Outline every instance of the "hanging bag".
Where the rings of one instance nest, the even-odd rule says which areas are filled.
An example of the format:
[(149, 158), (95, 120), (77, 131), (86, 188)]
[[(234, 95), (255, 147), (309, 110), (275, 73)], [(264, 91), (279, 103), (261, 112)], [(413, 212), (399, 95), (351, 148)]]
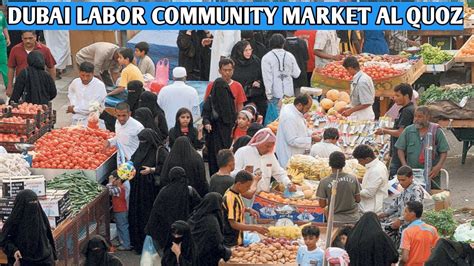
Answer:
[(169, 61), (166, 57), (157, 62), (156, 67), (156, 72), (155, 79), (151, 82), (150, 87), (150, 91), (155, 93), (158, 94), (161, 89), (168, 84), (169, 80)]

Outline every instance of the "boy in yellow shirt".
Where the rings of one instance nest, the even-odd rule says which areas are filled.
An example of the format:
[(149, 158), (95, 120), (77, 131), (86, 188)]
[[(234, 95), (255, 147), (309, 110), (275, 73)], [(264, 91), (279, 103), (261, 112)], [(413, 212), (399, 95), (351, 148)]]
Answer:
[(121, 94), (127, 89), (127, 84), (131, 81), (138, 80), (144, 83), (143, 75), (137, 66), (132, 63), (134, 58), (134, 51), (129, 48), (121, 48), (118, 52), (118, 63), (123, 67), (120, 78), (118, 86), (112, 91), (107, 94), (107, 96), (114, 96), (119, 97), (119, 94)]

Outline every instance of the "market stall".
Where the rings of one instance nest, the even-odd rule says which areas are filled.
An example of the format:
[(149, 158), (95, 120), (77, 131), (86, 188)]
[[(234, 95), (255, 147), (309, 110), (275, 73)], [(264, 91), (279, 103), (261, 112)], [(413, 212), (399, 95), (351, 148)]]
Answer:
[(468, 40), (460, 49), (456, 54), (455, 57), (455, 62), (463, 63), (471, 68), (471, 81), (474, 81), (474, 39), (472, 35)]
[[(375, 96), (381, 98), (380, 107), (380, 114), (383, 115), (388, 110), (390, 98), (394, 94), (393, 89), (397, 84), (404, 83), (412, 84), (425, 72), (426, 67), (421, 59), (410, 60), (406, 57), (395, 55), (389, 55), (377, 56), (366, 54), (361, 54), (356, 56), (361, 66), (361, 70), (370, 76), (373, 80), (375, 88)], [(311, 80), (311, 85), (314, 87), (322, 88), (324, 94), (331, 89), (335, 89), (350, 93), (350, 86), (352, 78), (342, 65), (342, 61), (328, 63), (324, 68), (314, 70)]]
[(44, 105), (38, 105), (27, 103), (21, 103), (23, 104), (5, 105), (0, 106), (0, 146), (3, 146), (7, 152), (21, 152), (15, 146), (15, 144), (33, 144), (41, 137), (53, 128), (56, 121), (56, 112), (52, 108), (52, 104)]

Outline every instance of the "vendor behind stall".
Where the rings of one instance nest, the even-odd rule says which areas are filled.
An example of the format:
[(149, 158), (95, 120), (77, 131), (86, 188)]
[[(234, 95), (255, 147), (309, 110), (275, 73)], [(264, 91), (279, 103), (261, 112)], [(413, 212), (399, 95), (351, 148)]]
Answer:
[(258, 218), (259, 214), (258, 212), (245, 206), (241, 195), (249, 190), (253, 182), (253, 175), (244, 170), (240, 170), (236, 175), (234, 185), (227, 190), (223, 197), (224, 223), (224, 244), (229, 247), (243, 244), (243, 231), (255, 231), (261, 234), (265, 234), (268, 233), (268, 229), (262, 226), (256, 225), (249, 225), (245, 224), (244, 215), (245, 212), (250, 213), (253, 217)]
[(370, 76), (369, 76), (361, 70), (357, 58), (351, 56), (344, 59), (343, 65), (345, 68), (353, 77), (351, 84), (351, 107), (343, 111), (341, 115), (347, 116), (351, 120), (374, 120), (375, 116), (372, 106), (374, 102), (375, 96), (375, 90), (373, 82)]
[(235, 155), (235, 169), (232, 173), (233, 177), (241, 170), (247, 169), (252, 171), (261, 170), (262, 177), (257, 186), (257, 193), (261, 191), (270, 191), (271, 178), (274, 177), (279, 182), (286, 186), (291, 190), (295, 191), (295, 186), (292, 184), (285, 171), (280, 165), (274, 153), (274, 149), (276, 140), (276, 137), (268, 127), (260, 130), (253, 136), (248, 145), (239, 149)]

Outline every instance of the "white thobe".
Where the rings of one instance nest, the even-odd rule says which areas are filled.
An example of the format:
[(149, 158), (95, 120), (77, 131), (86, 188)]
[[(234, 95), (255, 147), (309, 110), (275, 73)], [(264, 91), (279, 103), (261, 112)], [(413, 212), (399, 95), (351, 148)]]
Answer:
[(200, 110), (199, 97), (196, 89), (186, 84), (182, 81), (175, 81), (174, 83), (166, 86), (161, 89), (158, 95), (157, 101), (158, 105), (162, 108), (165, 114), (168, 127), (169, 128), (175, 127), (175, 122), (177, 111), (181, 108), (186, 108), (190, 110), (192, 114), (194, 122), (198, 120), (200, 116)]
[(293, 78), (298, 78), (301, 72), (294, 55), (282, 49), (273, 49), (264, 56), (263, 57), (261, 63), (262, 76), (265, 87), (267, 98), (270, 99), (274, 98), (280, 99), (286, 96), (294, 96), (294, 91)]
[(286, 167), (289, 160), (294, 154), (304, 154), (306, 150), (310, 150), (312, 142), (312, 131), (306, 127), (306, 120), (301, 112), (292, 104), (288, 104), (283, 107), (280, 114), (278, 128), (277, 130), (276, 153), (281, 166)]
[(72, 125), (81, 124), (88, 119), (90, 105), (94, 102), (98, 102), (103, 109), (105, 103), (105, 99), (107, 95), (106, 89), (104, 83), (98, 79), (94, 77), (89, 84), (86, 85), (82, 83), (81, 79), (79, 78), (74, 79), (69, 86), (68, 93), (68, 97), (71, 105), (73, 105), (75, 114), (73, 114), (72, 119)]
[[(132, 156), (138, 148), (139, 144), (138, 134), (144, 129), (143, 125), (132, 117), (130, 117), (127, 122), (122, 126), (117, 119), (115, 126), (115, 131), (116, 135), (113, 138), (109, 139), (109, 143), (113, 146), (117, 146), (117, 142), (121, 147), (126, 161), (130, 160)], [(117, 164), (121, 163), (120, 155), (117, 155)]]
[(273, 152), (265, 155), (260, 155), (256, 147), (252, 146), (246, 146), (237, 150), (235, 157), (235, 169), (230, 175), (235, 177), (235, 176), (239, 171), (243, 170), (248, 166), (253, 166), (254, 171), (258, 169), (262, 170), (262, 178), (257, 185), (257, 193), (261, 191), (270, 191), (271, 179), (272, 176), (279, 182), (284, 184), (286, 186), (291, 183), (285, 171), (280, 165)]
[(209, 81), (213, 81), (220, 77), (219, 71), (219, 62), (222, 57), (230, 57), (233, 46), (239, 41), (241, 40), (241, 34), (240, 30), (217, 30), (213, 32), (213, 39), (211, 51), (211, 57), (210, 68)]
[(336, 151), (342, 151), (340, 147), (332, 143), (324, 142), (326, 141), (322, 141), (315, 144), (311, 147), (310, 154), (311, 156), (321, 158), (329, 158), (330, 154)]
[(388, 176), (389, 176), (387, 168), (385, 164), (378, 159), (374, 159), (374, 160), (366, 165), (366, 172), (363, 178), (360, 194), (361, 196), (361, 201), (359, 205), (363, 212), (369, 212), (369, 211), (377, 213), (383, 211), (383, 202), (388, 196)]

